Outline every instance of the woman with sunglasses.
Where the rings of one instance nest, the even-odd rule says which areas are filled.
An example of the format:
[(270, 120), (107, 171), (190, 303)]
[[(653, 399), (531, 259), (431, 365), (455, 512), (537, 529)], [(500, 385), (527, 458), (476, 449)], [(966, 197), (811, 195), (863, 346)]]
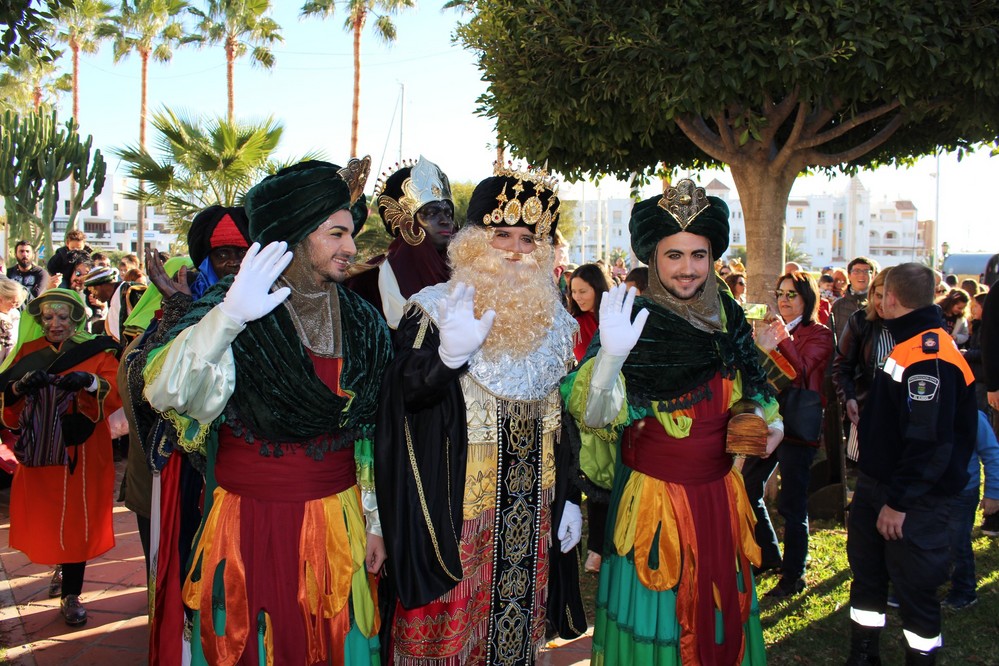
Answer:
[(731, 292), (736, 301), (741, 305), (745, 306), (746, 302), (746, 278), (745, 274), (737, 272), (730, 272), (723, 277)]
[[(761, 571), (781, 567), (782, 578), (765, 597), (782, 598), (801, 593), (805, 587), (804, 572), (808, 546), (807, 494), (811, 467), (819, 441), (798, 441), (786, 435), (784, 440), (768, 458), (748, 458), (743, 468), (743, 475), (748, 496), (757, 518), (756, 539), (762, 550)], [(778, 280), (775, 295), (779, 314), (757, 333), (756, 343), (768, 356), (768, 362), (779, 368), (780, 373), (770, 372), (771, 377), (783, 374), (781, 391), (791, 386), (822, 393), (823, 376), (833, 349), (833, 338), (831, 330), (817, 321), (819, 295), (816, 281), (806, 272), (797, 271), (785, 274)], [(778, 511), (785, 521), (783, 557), (763, 496), (766, 483), (779, 464), (782, 485), (778, 498)]]

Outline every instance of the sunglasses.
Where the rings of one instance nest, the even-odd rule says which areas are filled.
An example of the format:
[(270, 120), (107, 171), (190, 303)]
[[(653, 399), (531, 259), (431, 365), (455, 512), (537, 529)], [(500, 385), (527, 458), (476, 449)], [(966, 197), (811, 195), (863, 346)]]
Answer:
[(797, 298), (799, 294), (794, 291), (784, 291), (777, 289), (774, 293), (775, 299), (779, 300), (780, 298), (785, 297), (790, 301), (792, 301)]

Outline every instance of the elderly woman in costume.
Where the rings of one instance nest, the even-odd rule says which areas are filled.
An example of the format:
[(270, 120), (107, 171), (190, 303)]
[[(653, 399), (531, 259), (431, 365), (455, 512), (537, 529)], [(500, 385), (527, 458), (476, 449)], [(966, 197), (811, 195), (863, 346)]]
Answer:
[(629, 226), (636, 258), (649, 265), (649, 287), (640, 297), (618, 285), (602, 299), (598, 332), (579, 366), (562, 382), (562, 395), (583, 436), (579, 467), (593, 481), (612, 489), (596, 607), (593, 649), (594, 664), (711, 664), (717, 666), (765, 663), (765, 653), (751, 565), (759, 563), (760, 551), (753, 538), (753, 515), (741, 479), (725, 446), (731, 407), (746, 397), (760, 404), (767, 452), (775, 450), (783, 434), (776, 401), (758, 362), (751, 329), (741, 309), (713, 269), (713, 257), (722, 255), (728, 246), (728, 210), (726, 204), (684, 178), (661, 195), (635, 204)]
[(10, 543), (36, 563), (62, 565), (53, 580), (64, 619), (69, 626), (86, 623), (87, 615), (80, 601), (86, 561), (113, 548), (112, 504), (115, 474), (107, 415), (119, 407), (116, 385), (117, 362), (113, 340), (84, 333), (85, 309), (80, 295), (72, 290), (50, 289), (29, 303), (16, 350), (8, 358), (0, 378), (3, 388), (3, 427), (21, 430), (15, 450), (20, 463), (12, 484)]
[(382, 373), (392, 354), (388, 328), (371, 306), (341, 285), (356, 251), (353, 238), (368, 217), (363, 190), (371, 163), (367, 157), (343, 167), (311, 160), (283, 169), (254, 186), (244, 198), (252, 244), (235, 276), (222, 279), (203, 295), (167, 336), (167, 344), (150, 352), (144, 372), (146, 400), (175, 426), (179, 446), (206, 456), (205, 511), (184, 588), (184, 602), (193, 612), (190, 663), (217, 666), (236, 664), (326, 664), (369, 665), (378, 659), (377, 612), (368, 575), (381, 569), (384, 554), (372, 484), (370, 442)]

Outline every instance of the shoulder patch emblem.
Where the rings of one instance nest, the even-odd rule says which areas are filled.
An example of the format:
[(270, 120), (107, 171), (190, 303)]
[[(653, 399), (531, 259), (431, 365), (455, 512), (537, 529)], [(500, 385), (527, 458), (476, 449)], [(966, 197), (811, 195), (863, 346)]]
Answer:
[(940, 347), (938, 334), (934, 332), (928, 332), (923, 334), (921, 339), (922, 349), (923, 353), (939, 353)]
[(908, 390), (909, 398), (914, 401), (930, 401), (935, 398), (939, 385), (939, 379), (933, 376), (922, 374), (911, 376), (908, 380)]

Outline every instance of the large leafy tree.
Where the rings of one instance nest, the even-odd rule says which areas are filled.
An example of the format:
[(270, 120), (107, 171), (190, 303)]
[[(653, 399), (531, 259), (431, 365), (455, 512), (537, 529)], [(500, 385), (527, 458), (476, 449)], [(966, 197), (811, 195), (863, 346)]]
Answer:
[(999, 3), (974, 0), (873, 0), (861, 4), (830, 0), (747, 0), (730, 12), (707, 0), (621, 1), (609, 4), (601, 0), (472, 0), (473, 17), (458, 32), (465, 44), (476, 51), (489, 89), (481, 98), (480, 112), (495, 118), (499, 133), (518, 154), (573, 176), (598, 173), (650, 177), (661, 163), (670, 168), (730, 167), (745, 212), (751, 288), (756, 299), (783, 264), (784, 211), (792, 184), (802, 172), (907, 163), (938, 150), (966, 150), (999, 135), (995, 111), (999, 106)]
[(270, 0), (208, 0), (206, 10), (191, 8), (191, 12), (199, 18), (196, 32), (198, 41), (204, 44), (222, 44), (225, 51), (227, 70), (227, 93), (228, 97), (227, 116), (229, 123), (234, 123), (234, 64), (237, 59), (249, 53), (251, 63), (271, 70), (276, 62), (269, 45), (283, 41), (279, 26), (268, 14), (270, 10)]
[(46, 60), (55, 60), (59, 54), (51, 48), (52, 24), (54, 14), (63, 8), (71, 6), (76, 0), (5, 0), (0, 6), (0, 56), (17, 55), (24, 46), (39, 54)]
[(177, 114), (167, 108), (153, 115), (152, 123), (156, 133), (157, 154), (152, 154), (140, 146), (132, 145), (114, 151), (125, 163), (127, 176), (146, 183), (146, 187), (133, 189), (125, 195), (144, 204), (162, 207), (166, 211), (173, 230), (182, 237), (186, 236), (191, 220), (200, 210), (215, 204), (230, 206), (240, 205), (245, 192), (263, 177), (281, 167), (271, 158), (283, 131), (283, 126), (271, 118), (259, 123), (231, 123), (222, 118), (207, 119)]
[[(160, 62), (167, 62), (172, 59), (173, 49), (176, 45), (190, 41), (190, 36), (186, 34), (182, 19), (188, 5), (182, 0), (122, 0), (118, 14), (100, 30), (101, 36), (110, 36), (114, 41), (114, 58), (117, 63), (133, 52), (138, 53), (141, 64), (139, 147), (144, 149), (146, 145), (148, 82), (148, 64), (151, 57)], [(144, 209), (139, 205), (137, 219), (137, 244), (139, 258), (143, 262), (144, 234)]]
[(374, 17), (374, 27), (376, 35), (386, 42), (395, 41), (397, 34), (396, 27), (389, 16), (406, 8), (415, 7), (415, 0), (307, 0), (301, 10), (301, 16), (326, 18), (332, 16), (337, 4), (341, 4), (346, 12), (344, 28), (353, 35), (353, 97), (350, 152), (351, 157), (357, 155), (360, 97), (360, 71), (361, 67), (360, 50), (362, 31), (370, 15)]

